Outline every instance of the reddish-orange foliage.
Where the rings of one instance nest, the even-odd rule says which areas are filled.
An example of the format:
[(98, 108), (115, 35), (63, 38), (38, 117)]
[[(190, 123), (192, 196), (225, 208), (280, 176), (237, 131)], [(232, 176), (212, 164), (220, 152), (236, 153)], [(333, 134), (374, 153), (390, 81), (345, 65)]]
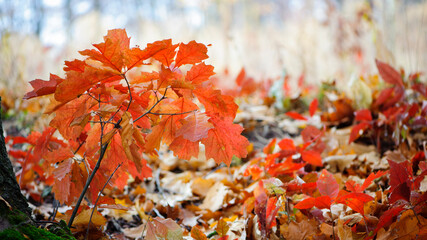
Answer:
[[(233, 156), (244, 158), (247, 154), (248, 140), (239, 134), (244, 129), (233, 122), (238, 107), (231, 96), (222, 95), (220, 90), (212, 89), (212, 84), (204, 84), (214, 74), (212, 66), (206, 64), (202, 61), (208, 58), (206, 45), (195, 42), (173, 44), (170, 39), (148, 44), (146, 48), (130, 47), (130, 39), (123, 28), (108, 31), (102, 43), (94, 44), (95, 49), (79, 51), (86, 59), (65, 62), (65, 79), (52, 74), (49, 81), (35, 80), (31, 82), (34, 90), (24, 95), (26, 99), (54, 94), (47, 112), (55, 114), (50, 124), (49, 131), (37, 136), (31, 142), (34, 147), (25, 157), (31, 157), (31, 163), (38, 166), (40, 161), (45, 175), (54, 177), (56, 183), (53, 188), (56, 197), (60, 202), (72, 205), (80, 193), (88, 175), (94, 168), (99, 158), (105, 157), (89, 188), (89, 199), (93, 202), (109, 176), (119, 164), (123, 164), (113, 177), (112, 182), (122, 189), (129, 176), (144, 178), (151, 176), (151, 170), (142, 154), (155, 154), (162, 143), (170, 146), (177, 156), (188, 159), (199, 154), (199, 144), (205, 144), (206, 158), (213, 158), (218, 163), (224, 162), (229, 165)], [(65, 141), (51, 137), (57, 129)], [(192, 65), (186, 73), (178, 68), (184, 65)], [(160, 69), (155, 71), (155, 65), (148, 66), (157, 61)], [(192, 102), (197, 98), (203, 105), (199, 106)], [(104, 153), (102, 147), (107, 147)]]

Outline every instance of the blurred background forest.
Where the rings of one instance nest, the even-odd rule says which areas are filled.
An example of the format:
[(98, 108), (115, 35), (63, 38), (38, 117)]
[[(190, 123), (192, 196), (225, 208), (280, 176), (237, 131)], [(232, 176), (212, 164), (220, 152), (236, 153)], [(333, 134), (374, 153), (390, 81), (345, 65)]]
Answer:
[(293, 85), (303, 73), (307, 82), (314, 85), (324, 81), (336, 81), (338, 86), (345, 88), (351, 79), (376, 73), (375, 57), (407, 72), (427, 71), (427, 1), (405, 0), (201, 0), (122, 0), (112, 1), (88, 0), (0, 0), (0, 91), (7, 108), (20, 108), (22, 96), (31, 88), (27, 82), (36, 78), (47, 79), (50, 72), (61, 75), (64, 60), (78, 58), (78, 50), (91, 48), (91, 44), (100, 42), (110, 28), (126, 28), (132, 44), (144, 47), (147, 43), (171, 37), (174, 42), (187, 42), (191, 40), (212, 45), (209, 49), (209, 63), (214, 65), (220, 81), (225, 82), (236, 77), (242, 68), (257, 81), (282, 79), (289, 75)]

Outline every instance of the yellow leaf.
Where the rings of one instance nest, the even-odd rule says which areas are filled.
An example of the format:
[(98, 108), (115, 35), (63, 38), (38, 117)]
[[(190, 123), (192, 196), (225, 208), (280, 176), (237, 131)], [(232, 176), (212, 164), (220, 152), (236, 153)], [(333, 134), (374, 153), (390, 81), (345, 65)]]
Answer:
[[(91, 214), (93, 209), (85, 209), (87, 210), (83, 210), (75, 219), (73, 223), (73, 225), (87, 225), (89, 222)], [(93, 224), (97, 226), (102, 226), (106, 224), (106, 219), (96, 210), (95, 210), (92, 217), (91, 222)]]

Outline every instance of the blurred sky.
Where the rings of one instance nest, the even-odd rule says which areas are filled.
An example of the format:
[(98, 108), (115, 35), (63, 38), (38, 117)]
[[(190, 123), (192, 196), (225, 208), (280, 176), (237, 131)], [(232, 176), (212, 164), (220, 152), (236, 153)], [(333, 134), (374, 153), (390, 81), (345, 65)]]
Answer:
[[(14, 49), (11, 54), (1, 56), (0, 62), (15, 61), (22, 58), (29, 60), (19, 63), (28, 65), (18, 71), (28, 71), (24, 74), (13, 74), (18, 78), (47, 78), (49, 72), (60, 72), (64, 60), (78, 57), (77, 51), (91, 47), (90, 43), (99, 43), (110, 28), (126, 28), (132, 44), (144, 47), (147, 43), (171, 37), (175, 42), (195, 40), (207, 44), (212, 44), (208, 53), (211, 58), (207, 61), (214, 65), (217, 73), (223, 73), (227, 70), (234, 77), (242, 67), (257, 80), (281, 78), (285, 75), (291, 75), (295, 81), (303, 73), (308, 82), (315, 83), (335, 79), (345, 85), (351, 77), (376, 73), (374, 62), (376, 57), (397, 67), (403, 67), (408, 71), (425, 71), (427, 64), (427, 11), (426, 1), (422, 0), (276, 0), (124, 0), (112, 1), (88, 0), (0, 0), (0, 32), (2, 39), (2, 48)], [(3, 67), (0, 75), (1, 81), (11, 81), (10, 74), (19, 70)], [(5, 64), (11, 68), (18, 64)], [(39, 43), (30, 43), (29, 38)]]

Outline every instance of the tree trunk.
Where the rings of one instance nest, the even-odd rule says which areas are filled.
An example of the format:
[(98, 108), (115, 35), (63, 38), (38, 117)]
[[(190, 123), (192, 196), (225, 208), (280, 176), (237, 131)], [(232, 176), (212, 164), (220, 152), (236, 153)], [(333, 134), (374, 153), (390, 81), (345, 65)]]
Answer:
[(22, 194), (19, 186), (16, 180), (12, 165), (8, 157), (8, 156), (5, 144), (5, 140), (3, 134), (3, 130), (1, 118), (1, 96), (0, 99), (0, 196), (10, 204), (13, 209), (17, 209), (26, 214), (30, 217), (31, 215), (31, 210), (28, 205), (26, 198)]

